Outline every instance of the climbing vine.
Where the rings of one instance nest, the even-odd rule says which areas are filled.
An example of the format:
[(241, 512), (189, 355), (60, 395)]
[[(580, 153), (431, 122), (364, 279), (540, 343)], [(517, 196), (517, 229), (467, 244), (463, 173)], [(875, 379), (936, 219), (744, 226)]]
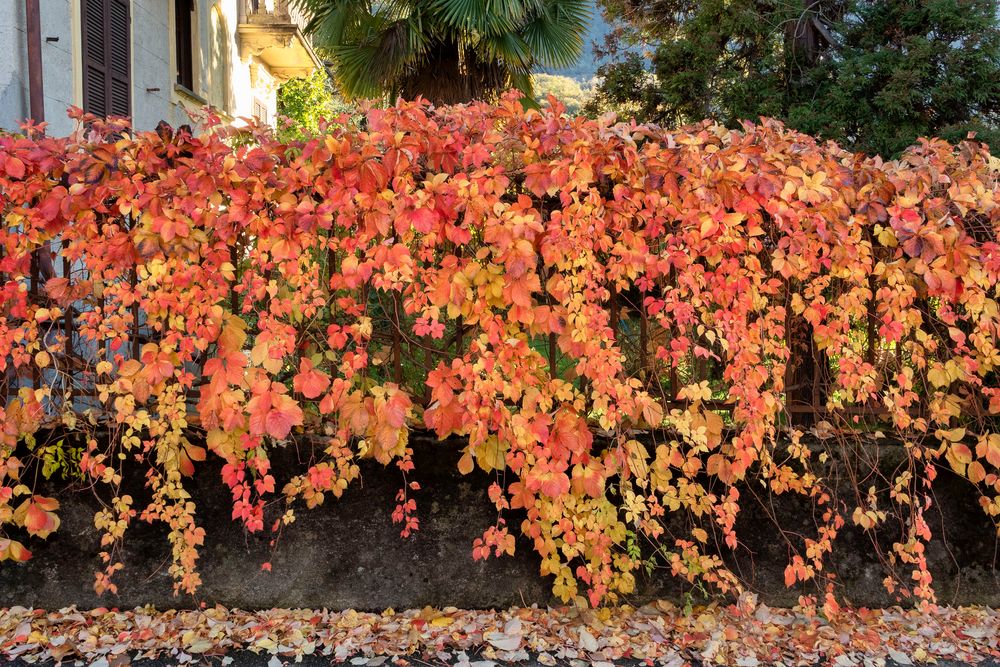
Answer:
[[(837, 605), (826, 564), (845, 525), (875, 534), (888, 515), (905, 516), (905, 534), (892, 540), (886, 586), (901, 595), (934, 601), (925, 553), (932, 482), (947, 467), (973, 484), (987, 516), (1000, 517), (1000, 404), (997, 289), (1000, 261), (997, 163), (980, 144), (924, 140), (894, 162), (854, 155), (768, 121), (734, 130), (706, 123), (673, 131), (528, 110), (512, 97), (497, 104), (431, 108), (419, 101), (369, 111), (355, 124), (325, 127), (313, 137), (282, 143), (263, 128), (237, 141), (215, 118), (200, 135), (163, 126), (149, 133), (78, 114), (79, 130), (68, 138), (50, 138), (35, 127), (0, 137), (0, 371), (0, 560), (27, 560), (31, 543), (59, 529), (59, 502), (36, 492), (37, 469), (88, 480), (103, 489), (104, 506), (95, 518), (106, 568), (96, 574), (95, 589), (114, 592), (120, 543), (136, 520), (168, 526), (176, 592), (194, 592), (200, 584), (197, 562), (205, 534), (186, 486), (216, 456), (233, 501), (232, 516), (250, 531), (276, 531), (349, 486), (365, 457), (401, 470), (395, 518), (405, 536), (418, 529), (420, 487), (408, 435), (415, 427), (461, 438), (460, 471), (485, 470), (496, 479), (484, 491), (497, 508), (497, 521), (471, 547), (475, 559), (514, 553), (516, 521), (563, 600), (615, 601), (635, 588), (637, 574), (655, 558), (677, 576), (728, 593), (742, 586), (726, 559), (741, 541), (735, 525), (749, 485), (805, 499), (818, 517), (813, 534), (781, 531), (789, 546), (785, 583), (819, 580), (827, 606)], [(883, 483), (845, 497), (823, 475), (827, 455), (807, 435), (825, 429), (856, 440), (875, 425), (898, 436), (906, 461)], [(271, 454), (292, 440), (311, 451), (311, 462), (282, 484), (271, 471)], [(145, 470), (146, 498), (121, 491), (136, 462)]]

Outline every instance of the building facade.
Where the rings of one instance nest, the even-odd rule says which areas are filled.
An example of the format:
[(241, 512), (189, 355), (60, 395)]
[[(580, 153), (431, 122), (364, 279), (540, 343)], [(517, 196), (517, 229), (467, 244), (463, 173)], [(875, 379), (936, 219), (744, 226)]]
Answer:
[[(45, 115), (50, 135), (66, 135), (74, 126), (66, 114), (67, 107), (77, 106), (97, 115), (128, 116), (137, 130), (151, 130), (162, 120), (176, 126), (190, 122), (189, 112), (212, 106), (227, 122), (240, 123), (251, 117), (270, 124), (276, 116), (276, 91), (282, 80), (309, 74), (322, 65), (302, 29), (306, 21), (284, 0), (40, 0), (42, 66)], [(1, 0), (0, 11), (0, 128), (14, 131), (29, 114), (29, 95), (25, 3), (21, 0)]]

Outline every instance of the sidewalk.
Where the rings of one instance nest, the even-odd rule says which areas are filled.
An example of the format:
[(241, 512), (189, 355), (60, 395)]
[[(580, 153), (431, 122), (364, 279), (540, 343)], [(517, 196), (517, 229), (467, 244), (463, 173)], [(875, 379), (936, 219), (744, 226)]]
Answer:
[[(920, 663), (1000, 665), (1000, 612), (984, 608), (940, 608), (933, 615), (899, 609), (843, 611), (831, 620), (788, 609), (773, 609), (745, 600), (736, 605), (699, 607), (687, 614), (665, 601), (636, 609), (625, 607), (593, 610), (518, 608), (502, 611), (467, 611), (450, 608), (377, 613), (297, 610), (238, 611), (217, 607), (198, 611), (110, 610), (44, 612), (15, 608), (0, 611), (0, 658), (20, 664), (82, 663), (105, 667), (181, 664), (248, 665), (279, 667), (283, 664), (323, 665), (345, 661), (354, 667), (391, 667), (396, 664), (492, 667), (491, 663), (610, 667), (610, 663), (678, 667), (685, 664), (733, 665), (743, 667), (762, 665), (907, 665)], [(402, 663), (389, 656), (407, 656)]]

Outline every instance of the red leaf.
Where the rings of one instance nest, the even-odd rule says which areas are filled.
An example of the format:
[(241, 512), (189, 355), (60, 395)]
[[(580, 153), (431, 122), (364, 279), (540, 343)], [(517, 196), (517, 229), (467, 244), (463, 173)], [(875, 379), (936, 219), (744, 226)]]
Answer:
[(282, 440), (288, 437), (293, 426), (303, 425), (303, 413), (294, 400), (285, 395), (277, 395), (274, 401), (274, 405), (267, 415), (265, 421), (265, 431), (277, 440)]
[[(267, 434), (278, 440), (282, 440), (288, 437), (292, 428), (303, 423), (303, 412), (296, 402), (290, 397), (273, 389), (267, 389), (258, 393), (250, 401), (247, 407), (250, 413), (250, 433), (257, 436)], [(278, 385), (281, 392), (285, 389)]]
[(48, 280), (45, 285), (45, 290), (49, 297), (61, 305), (65, 305), (70, 295), (70, 285), (68, 278), (55, 277)]
[(24, 178), (26, 171), (24, 163), (18, 158), (13, 156), (8, 156), (5, 162), (5, 170), (10, 177), (20, 180)]
[(320, 371), (314, 369), (312, 362), (310, 360), (303, 358), (300, 363), (299, 372), (294, 378), (293, 383), (295, 391), (310, 399), (314, 399), (320, 396), (327, 388), (330, 384), (330, 379), (328, 375)]
[(387, 183), (388, 177), (387, 171), (379, 160), (369, 159), (362, 164), (360, 171), (360, 180), (359, 189), (365, 193), (371, 193), (384, 190)]

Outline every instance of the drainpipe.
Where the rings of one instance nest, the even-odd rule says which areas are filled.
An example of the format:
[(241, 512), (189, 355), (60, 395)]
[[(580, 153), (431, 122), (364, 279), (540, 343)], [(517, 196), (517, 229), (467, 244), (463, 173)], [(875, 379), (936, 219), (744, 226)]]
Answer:
[[(29, 110), (31, 119), (37, 124), (44, 122), (44, 105), (39, 0), (25, 0), (29, 87)], [(55, 275), (51, 255), (48, 251), (50, 244), (46, 241), (43, 247), (33, 252), (31, 258), (29, 291), (36, 300), (41, 283)], [(40, 378), (37, 367), (33, 371), (33, 386), (38, 386)]]
[(36, 123), (44, 122), (44, 106), (41, 43), (40, 15), (39, 0), (25, 0), (26, 20), (26, 31), (28, 62), (29, 88), (29, 99), (30, 117)]

